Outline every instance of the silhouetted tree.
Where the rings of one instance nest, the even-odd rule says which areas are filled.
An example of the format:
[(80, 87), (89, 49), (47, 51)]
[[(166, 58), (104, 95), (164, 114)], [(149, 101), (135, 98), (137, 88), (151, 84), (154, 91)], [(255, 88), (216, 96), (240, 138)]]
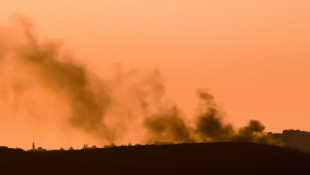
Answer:
[(81, 149), (87, 149), (88, 148), (88, 144), (84, 144), (83, 148)]

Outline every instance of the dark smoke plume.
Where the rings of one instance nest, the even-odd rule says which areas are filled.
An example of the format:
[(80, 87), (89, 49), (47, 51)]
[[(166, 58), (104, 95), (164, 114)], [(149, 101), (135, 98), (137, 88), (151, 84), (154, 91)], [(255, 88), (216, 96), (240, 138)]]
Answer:
[(197, 134), (201, 141), (233, 141), (252, 142), (268, 144), (272, 144), (281, 146), (281, 142), (276, 141), (273, 139), (267, 136), (267, 134), (263, 132), (265, 128), (260, 121), (254, 120), (250, 120), (247, 126), (240, 128), (237, 133), (231, 124), (225, 124), (223, 120), (223, 113), (215, 102), (213, 95), (206, 90), (198, 90), (199, 100), (200, 98), (198, 117), (197, 115), (196, 123), (195, 134)]
[[(56, 42), (50, 42), (40, 43), (37, 39), (32, 30), (32, 25), (26, 18), (19, 16), (18, 19), (21, 28), (20, 35), (21, 37), (14, 41), (13, 46), (1, 52), (1, 60), (8, 59), (14, 59), (14, 62), (20, 66), (26, 69), (37, 77), (37, 81), (47, 88), (53, 91), (64, 92), (67, 96), (70, 105), (71, 115), (68, 120), (70, 125), (83, 130), (95, 136), (104, 138), (109, 140), (113, 140), (113, 133), (105, 126), (104, 121), (105, 111), (110, 102), (110, 97), (107, 89), (102, 81), (97, 81), (95, 77), (88, 72), (86, 68), (76, 63), (69, 55), (61, 54), (61, 46)], [(6, 40), (0, 42), (5, 45)]]
[(196, 128), (196, 132), (200, 137), (203, 141), (212, 140), (217, 140), (221, 141), (229, 139), (233, 133), (233, 129), (231, 125), (230, 124), (226, 124), (226, 126), (223, 122), (223, 119), (217, 116), (218, 115), (215, 109), (213, 108), (207, 112), (199, 115), (197, 119)]
[(196, 129), (195, 131), (199, 136), (202, 141), (212, 140), (216, 140), (221, 141), (230, 139), (231, 136), (234, 132), (232, 125), (228, 124), (224, 124), (221, 112), (220, 111), (214, 100), (214, 97), (206, 90), (198, 90), (198, 94), (200, 99), (199, 113), (197, 117), (196, 125)]
[(247, 126), (240, 128), (237, 135), (235, 136), (235, 140), (239, 141), (250, 142), (267, 143), (271, 142), (270, 137), (269, 139), (265, 133), (263, 133), (263, 132), (265, 128), (261, 123), (260, 121), (254, 120), (250, 120)]
[(147, 130), (148, 138), (149, 142), (152, 142), (160, 140), (161, 141), (169, 141), (182, 142), (186, 142), (190, 139), (190, 135), (189, 130), (182, 118), (179, 109), (175, 106), (171, 107), (161, 111), (150, 116), (145, 118), (144, 123), (144, 125)]
[(182, 142), (190, 140), (190, 131), (183, 118), (181, 110), (174, 104), (170, 104), (165, 100), (164, 96), (165, 92), (165, 88), (162, 77), (159, 70), (155, 69), (155, 70), (150, 72), (146, 75), (139, 79), (137, 83), (132, 86), (135, 95), (139, 102), (143, 117), (143, 121), (142, 124), (146, 131), (146, 142), (151, 143), (155, 141), (167, 141)]

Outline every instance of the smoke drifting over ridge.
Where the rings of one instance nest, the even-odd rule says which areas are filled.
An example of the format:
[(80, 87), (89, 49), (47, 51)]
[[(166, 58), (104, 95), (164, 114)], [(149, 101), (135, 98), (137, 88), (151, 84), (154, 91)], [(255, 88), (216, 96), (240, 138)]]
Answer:
[[(109, 79), (103, 80), (89, 71), (86, 67), (79, 63), (71, 56), (64, 53), (59, 43), (54, 41), (41, 42), (36, 38), (30, 21), (23, 17), (19, 17), (13, 22), (15, 27), (0, 27), (0, 67), (2, 75), (0, 80), (3, 85), (0, 90), (0, 97), (3, 101), (10, 100), (17, 104), (13, 111), (19, 110), (23, 105), (27, 108), (35, 108), (31, 111), (39, 110), (40, 106), (32, 107), (29, 98), (36, 89), (40, 90), (37, 95), (41, 96), (52, 94), (62, 104), (67, 107), (67, 113), (62, 110), (54, 111), (54, 116), (48, 117), (60, 118), (68, 133), (78, 130), (86, 133), (100, 143), (107, 143), (111, 142), (120, 143), (129, 142), (150, 143), (157, 141), (192, 142), (197, 141), (230, 141), (234, 140), (260, 142), (268, 142), (268, 138), (263, 133), (264, 127), (259, 121), (251, 120), (248, 125), (236, 131), (231, 124), (224, 123), (224, 114), (215, 102), (213, 97), (207, 90), (198, 90), (199, 103), (195, 121), (187, 121), (182, 111), (177, 105), (165, 99), (165, 87), (159, 70), (157, 69), (146, 74), (139, 70), (123, 71), (120, 65), (116, 72), (116, 76)], [(25, 115), (26, 120), (37, 117), (22, 113), (12, 114), (14, 116), (1, 116), (15, 122), (17, 115)], [(47, 114), (47, 111), (39, 114)], [(48, 130), (46, 134), (54, 130)], [(49, 125), (49, 122), (42, 125)]]

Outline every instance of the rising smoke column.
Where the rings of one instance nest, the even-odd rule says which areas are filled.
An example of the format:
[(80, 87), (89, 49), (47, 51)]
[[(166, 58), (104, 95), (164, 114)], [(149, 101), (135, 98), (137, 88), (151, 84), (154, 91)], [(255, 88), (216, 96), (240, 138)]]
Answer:
[(195, 132), (202, 141), (234, 141), (232, 140), (243, 142), (253, 142), (258, 143), (271, 144), (280, 146), (283, 145), (281, 142), (275, 140), (267, 135), (264, 131), (265, 127), (260, 121), (256, 120), (250, 120), (246, 126), (239, 128), (237, 133), (231, 124), (225, 124), (223, 120), (223, 115), (220, 109), (216, 103), (215, 103), (213, 95), (206, 90), (198, 90), (199, 100), (200, 98), (199, 110), (196, 122)]
[(172, 106), (174, 107), (164, 109), (150, 116), (146, 117), (145, 118), (144, 122), (144, 126), (147, 130), (148, 138), (149, 142), (156, 141), (165, 141), (184, 142), (188, 142), (190, 139), (190, 135), (188, 126), (185, 123), (181, 116), (179, 109), (175, 106)]
[(196, 121), (196, 125), (195, 132), (199, 137), (202, 141), (212, 140), (214, 141), (218, 141), (229, 140), (234, 132), (233, 128), (231, 124), (224, 124), (221, 112), (219, 108), (215, 102), (214, 99), (213, 95), (211, 94), (206, 90), (198, 90), (197, 92), (200, 100), (199, 109), (198, 115)]
[[(61, 46), (56, 42), (50, 42), (40, 43), (33, 32), (31, 22), (24, 17), (18, 16), (16, 24), (18, 24), (20, 28), (18, 33), (7, 28), (2, 28), (1, 33), (1, 46), (4, 45), (3, 49), (0, 50), (1, 59), (2, 63), (6, 59), (14, 61), (15, 65), (25, 68), (35, 76), (37, 81), (48, 89), (57, 92), (62, 92), (66, 94), (71, 112), (68, 122), (73, 127), (78, 128), (94, 136), (110, 140), (114, 139), (113, 133), (104, 123), (105, 112), (110, 102), (110, 98), (108, 90), (104, 83), (86, 70), (86, 68), (76, 63), (69, 55), (61, 54)], [(13, 40), (4, 39), (6, 34), (12, 35)]]
[(166, 101), (164, 97), (165, 93), (165, 88), (162, 77), (159, 70), (155, 69), (155, 70), (150, 72), (139, 80), (132, 88), (134, 89), (135, 98), (138, 100), (143, 119), (142, 124), (146, 131), (145, 140), (147, 143), (151, 143), (155, 141), (167, 141), (182, 142), (190, 140), (190, 130), (184, 121), (184, 117), (180, 109), (173, 102), (172, 104)]
[(231, 124), (225, 124), (223, 120), (223, 115), (220, 109), (216, 103), (215, 103), (213, 95), (206, 90), (198, 90), (198, 94), (200, 101), (199, 110), (196, 121), (195, 133), (199, 136), (200, 140), (205, 141), (231, 141), (236, 140), (234, 141), (250, 142), (274, 144), (279, 145), (277, 141), (276, 143), (272, 138), (268, 137), (266, 133), (263, 132), (265, 128), (260, 121), (254, 120), (250, 120), (247, 126), (242, 127), (236, 132)]

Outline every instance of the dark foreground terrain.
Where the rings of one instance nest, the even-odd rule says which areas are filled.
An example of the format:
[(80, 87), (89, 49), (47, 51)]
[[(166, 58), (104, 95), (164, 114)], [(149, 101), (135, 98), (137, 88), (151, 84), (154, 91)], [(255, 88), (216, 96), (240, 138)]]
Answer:
[(291, 150), (273, 146), (250, 143), (226, 142), (228, 143), (205, 143), (189, 144), (167, 145), (157, 146), (153, 145), (145, 146), (117, 147), (101, 149), (96, 149), (69, 151), (24, 152), (1, 152), (0, 159), (0, 174), (83, 174), (178, 174), (310, 174), (310, 154), (303, 153), (295, 150)]

